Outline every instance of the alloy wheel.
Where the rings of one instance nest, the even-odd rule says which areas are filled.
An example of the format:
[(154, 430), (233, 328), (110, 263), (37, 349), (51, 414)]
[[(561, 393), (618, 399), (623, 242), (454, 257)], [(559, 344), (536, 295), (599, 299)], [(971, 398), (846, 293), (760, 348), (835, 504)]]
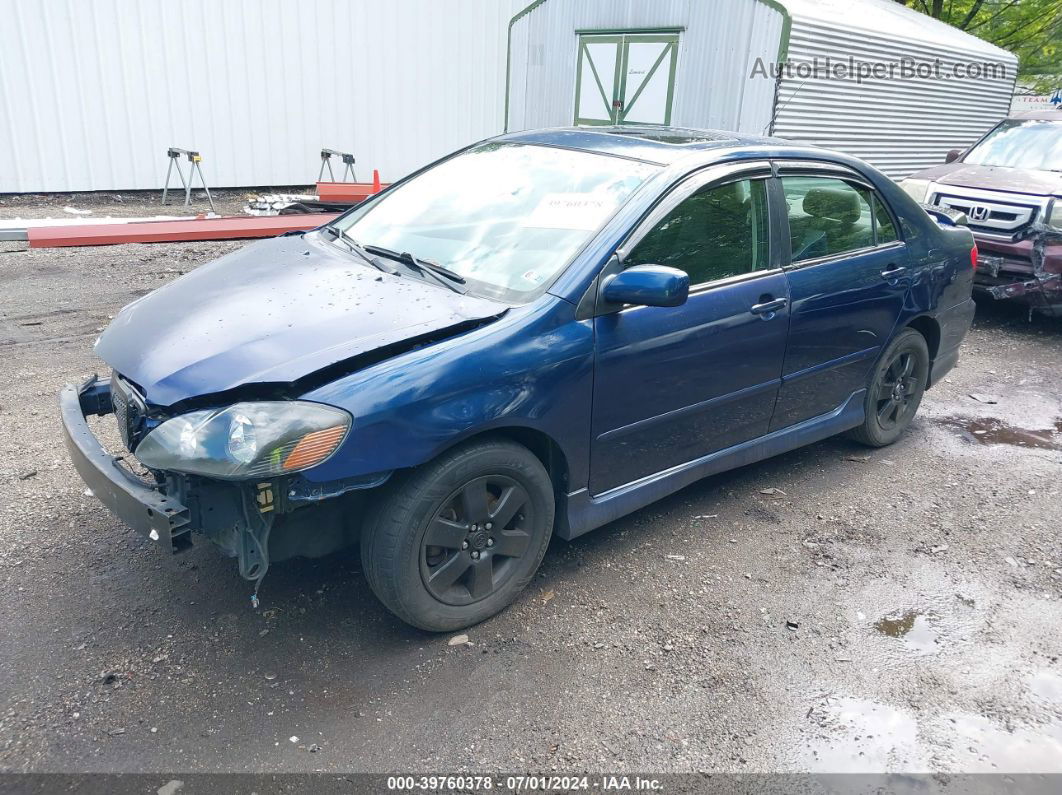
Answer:
[(882, 373), (875, 395), (875, 410), (879, 426), (884, 430), (890, 430), (907, 421), (917, 405), (917, 401), (912, 400), (917, 396), (921, 376), (919, 364), (915, 352), (908, 350), (900, 350)]
[(535, 518), (529, 492), (513, 478), (499, 474), (472, 479), (444, 500), (422, 535), (420, 554), (421, 575), (425, 586), (434, 598), (446, 604), (465, 605), (483, 600), (505, 585), (517, 568), (516, 561), (530, 551)]

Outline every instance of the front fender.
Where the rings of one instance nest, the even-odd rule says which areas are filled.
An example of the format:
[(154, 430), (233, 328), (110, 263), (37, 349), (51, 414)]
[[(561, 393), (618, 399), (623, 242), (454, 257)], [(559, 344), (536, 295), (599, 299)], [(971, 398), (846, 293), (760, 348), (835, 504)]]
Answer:
[(416, 466), (463, 439), (482, 432), (505, 427), (529, 428), (549, 436), (566, 455), (571, 483), (584, 483), (587, 477), (593, 357), (593, 329), (590, 321), (575, 321), (575, 307), (562, 299), (546, 294), (530, 305), (515, 308), (495, 323), (368, 367), (305, 394), (303, 398), (344, 408), (354, 416), (354, 425), (340, 449), (326, 462), (302, 474), (309, 480), (318, 482)]

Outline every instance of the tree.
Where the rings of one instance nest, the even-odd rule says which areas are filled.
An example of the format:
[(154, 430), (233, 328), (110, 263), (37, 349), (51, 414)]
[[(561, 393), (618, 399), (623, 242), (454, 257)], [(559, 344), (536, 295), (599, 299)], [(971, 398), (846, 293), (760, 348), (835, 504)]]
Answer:
[(1017, 55), (1019, 59), (1018, 78), (1022, 85), (1046, 93), (1062, 87), (1062, 0), (895, 0), (898, 2), (988, 41)]

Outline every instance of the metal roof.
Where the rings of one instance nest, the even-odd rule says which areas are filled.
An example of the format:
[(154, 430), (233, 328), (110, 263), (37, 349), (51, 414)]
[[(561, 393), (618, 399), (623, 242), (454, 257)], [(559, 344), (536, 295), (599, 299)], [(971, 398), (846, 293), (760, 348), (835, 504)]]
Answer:
[(963, 52), (979, 52), (993, 59), (1017, 63), (1015, 55), (982, 39), (892, 0), (780, 0), (782, 6), (794, 17), (834, 24), (842, 24), (847, 28), (867, 31), (879, 36), (953, 47)]

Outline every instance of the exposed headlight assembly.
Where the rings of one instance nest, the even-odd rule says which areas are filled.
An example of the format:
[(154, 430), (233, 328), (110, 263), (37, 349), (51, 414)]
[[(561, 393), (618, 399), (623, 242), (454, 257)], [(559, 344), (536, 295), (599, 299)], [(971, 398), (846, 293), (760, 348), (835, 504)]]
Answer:
[(1062, 232), (1062, 197), (1056, 196), (1053, 200), (1051, 208), (1046, 219), (1046, 225)]
[(920, 204), (926, 202), (930, 181), (921, 179), (912, 179), (908, 178), (901, 181), (899, 185), (908, 195)]
[(148, 468), (230, 479), (268, 477), (305, 470), (323, 462), (337, 449), (351, 426), (351, 417), (346, 411), (316, 403), (303, 401), (240, 402), (224, 409), (195, 411), (167, 420), (149, 433), (135, 450), (136, 457)]

